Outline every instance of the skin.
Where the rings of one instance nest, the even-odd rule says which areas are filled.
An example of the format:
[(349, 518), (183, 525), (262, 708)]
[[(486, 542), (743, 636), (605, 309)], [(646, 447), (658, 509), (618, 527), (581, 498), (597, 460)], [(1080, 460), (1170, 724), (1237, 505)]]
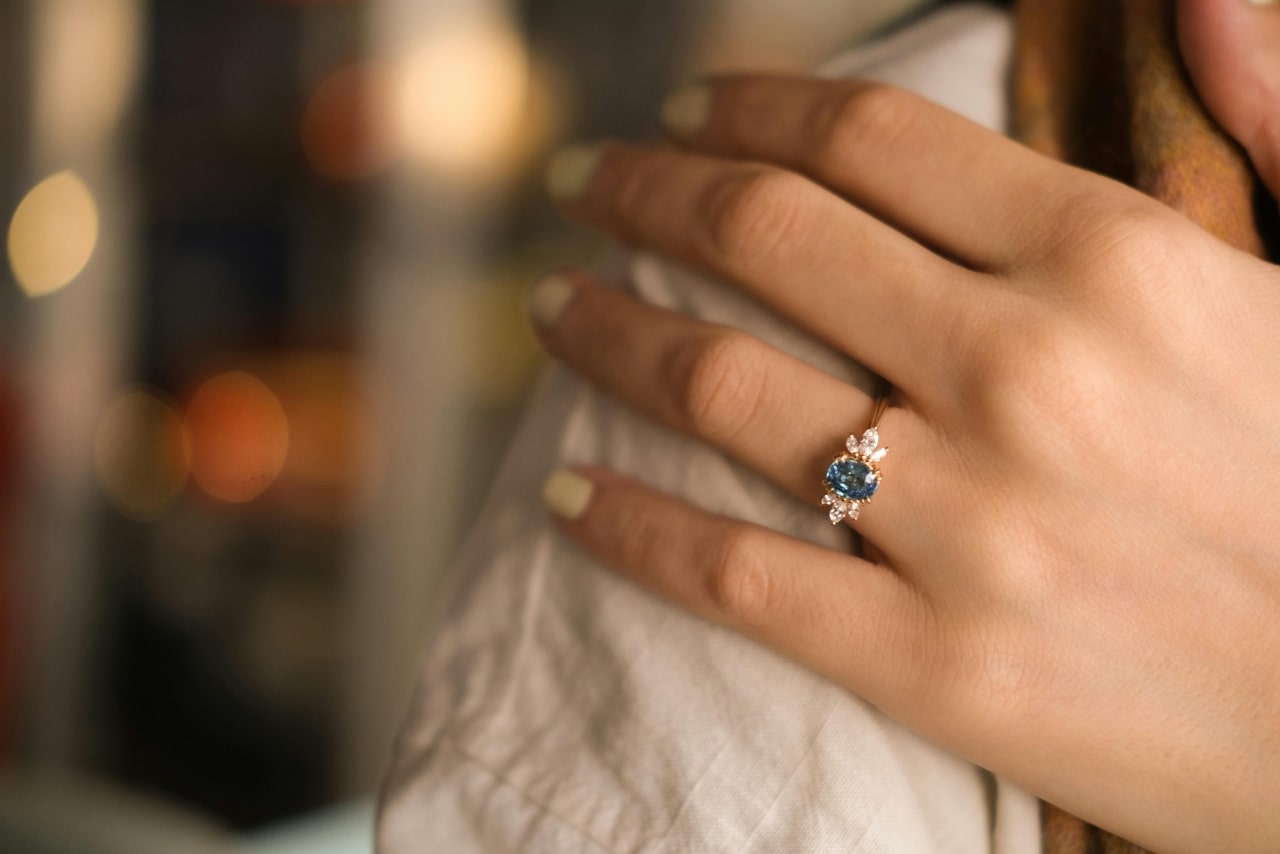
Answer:
[[(780, 314), (880, 373), (898, 390), (882, 421), (884, 486), (854, 526), (874, 548), (872, 562), (707, 512), (602, 468), (580, 470), (595, 486), (583, 512), (558, 527), (611, 568), (707, 619), (733, 627), (855, 692), (915, 731), (1066, 809), (1154, 851), (1280, 851), (1280, 386), (1280, 269), (1227, 247), (1169, 209), (1121, 185), (1046, 159), (905, 92), (869, 83), (733, 75), (715, 80), (709, 124), (674, 148), (608, 144), (584, 195), (564, 208), (577, 221), (732, 281)], [(557, 321), (538, 332), (547, 350), (592, 381), (659, 421), (713, 444), (817, 507), (822, 471), (846, 434), (864, 425), (874, 403), (865, 394), (743, 333), (648, 306), (574, 272), (574, 294)], [(1280, 189), (1280, 111), (1270, 109), (1280, 71), (1280, 12), (1229, 0), (1184, 0), (1179, 8), (1183, 47), (1196, 83), (1223, 125), (1242, 142), (1273, 190)]]

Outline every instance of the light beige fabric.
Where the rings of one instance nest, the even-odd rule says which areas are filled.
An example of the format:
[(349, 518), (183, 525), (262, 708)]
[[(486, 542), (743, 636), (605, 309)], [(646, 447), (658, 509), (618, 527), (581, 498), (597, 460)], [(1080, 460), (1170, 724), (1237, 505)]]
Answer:
[[(559, 368), (541, 388), (504, 465), (492, 498), (457, 568), (464, 585), (451, 617), (430, 649), (386, 790), (379, 831), (380, 851), (407, 852), (892, 852), (1028, 854), (1041, 850), (1037, 803), (1031, 796), (910, 734), (862, 701), (741, 637), (691, 617), (611, 575), (554, 533), (536, 499), (543, 477), (559, 463), (603, 463), (717, 511), (757, 522), (836, 549), (849, 548), (847, 528), (830, 526), (821, 507), (798, 503), (752, 472), (703, 446), (647, 423)], [(962, 6), (937, 13), (904, 32), (842, 58), (827, 70), (835, 75), (857, 72), (913, 88), (992, 127), (1003, 127), (1005, 71), (1011, 36), (1006, 15), (983, 6)], [(815, 341), (789, 328), (734, 290), (648, 256), (620, 259), (613, 280), (654, 303), (742, 328), (850, 382), (866, 383), (865, 373)]]
[(938, 0), (786, 0), (704, 0), (700, 5), (699, 33), (696, 46), (690, 53), (691, 67), (686, 70), (689, 77), (748, 67), (763, 70), (793, 70), (839, 51), (913, 12), (934, 4)]

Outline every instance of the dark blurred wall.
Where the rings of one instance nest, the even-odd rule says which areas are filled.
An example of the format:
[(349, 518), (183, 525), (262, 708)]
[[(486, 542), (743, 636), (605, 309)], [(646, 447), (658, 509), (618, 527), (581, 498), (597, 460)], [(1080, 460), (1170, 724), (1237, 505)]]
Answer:
[[(15, 306), (22, 297), (7, 264), (2, 264), (0, 271), (0, 758), (11, 758), (14, 738), (13, 724), (17, 706), (15, 670), (18, 658), (16, 616), (17, 610), (12, 542), (16, 532), (15, 509), (18, 468), (17, 436), (19, 427), (19, 415), (13, 387), (17, 354), (14, 338), (18, 333)], [(25, 175), (16, 167), (26, 147), (22, 134), (26, 109), (24, 78), (26, 44), (21, 36), (25, 28), (22, 3), (0, 2), (0, 203), (4, 210), (12, 210), (20, 200)]]
[[(360, 4), (227, 3), (222, 0), (150, 0), (135, 144), (139, 167), (142, 274), (137, 296), (132, 375), (174, 400), (185, 401), (204, 378), (235, 367), (267, 376), (299, 352), (349, 353), (352, 345), (353, 256), (360, 234), (361, 189), (329, 182), (314, 172), (302, 155), (299, 130), (312, 83), (302, 76), (309, 33), (323, 27), (333, 63), (359, 55), (363, 45)], [(196, 497), (147, 524), (107, 512), (102, 535), (111, 602), (98, 689), (106, 713), (102, 761), (114, 777), (192, 803), (238, 827), (251, 827), (322, 807), (333, 790), (334, 698), (342, 686), (330, 663), (338, 659), (342, 632), (283, 632), (276, 649), (262, 648), (264, 625), (290, 625), (298, 606), (338, 609), (346, 532), (340, 521), (296, 514), (269, 497), (239, 509)], [(197, 599), (174, 599), (174, 587), (198, 588)], [(279, 685), (264, 684), (263, 670), (274, 667)]]

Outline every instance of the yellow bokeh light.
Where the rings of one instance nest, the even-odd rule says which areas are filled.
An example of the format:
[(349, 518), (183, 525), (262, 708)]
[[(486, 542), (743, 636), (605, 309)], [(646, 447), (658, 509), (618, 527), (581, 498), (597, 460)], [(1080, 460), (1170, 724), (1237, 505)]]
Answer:
[(215, 498), (234, 503), (250, 501), (272, 485), (284, 467), (290, 444), (288, 420), (279, 399), (265, 383), (245, 372), (235, 371), (216, 376), (199, 387), (187, 406), (187, 425), (192, 445), (191, 468), (193, 478), (206, 493)]
[(173, 406), (155, 394), (143, 388), (122, 393), (107, 408), (97, 426), (94, 445), (94, 466), (101, 486), (114, 505), (127, 517), (140, 521), (151, 521), (161, 516), (182, 492), (187, 481), (190, 449), (182, 418)]
[(63, 156), (99, 142), (116, 127), (136, 84), (142, 40), (143, 3), (139, 0), (45, 0), (31, 5), (34, 27), (34, 76), (33, 121), (42, 150)]
[(392, 138), (398, 141), (400, 152), (411, 164), (456, 178), (473, 179), (490, 177), (513, 157), (520, 139), (521, 121), (525, 114), (529, 84), (529, 61), (525, 47), (509, 23), (495, 17), (479, 16), (444, 22), (427, 31), (402, 58), (395, 77), (391, 112)]
[(30, 191), (14, 213), (8, 233), (9, 264), (18, 283), (29, 296), (36, 297), (58, 290), (73, 280), (86, 266), (96, 247), (99, 231), (99, 219), (97, 205), (89, 189), (75, 173), (66, 171), (47, 178)]

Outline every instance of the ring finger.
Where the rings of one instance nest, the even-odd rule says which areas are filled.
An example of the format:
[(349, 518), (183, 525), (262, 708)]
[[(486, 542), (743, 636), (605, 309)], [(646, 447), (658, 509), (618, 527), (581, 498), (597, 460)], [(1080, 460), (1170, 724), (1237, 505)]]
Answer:
[[(669, 427), (712, 444), (818, 508), (824, 471), (848, 434), (864, 430), (874, 405), (869, 395), (740, 331), (651, 306), (615, 290), (597, 286), (581, 273), (548, 276), (534, 288), (530, 310), (543, 344), (550, 353), (617, 398)], [(898, 556), (925, 520), (919, 516), (925, 506), (908, 480), (897, 478), (897, 454), (889, 454), (880, 467), (888, 484), (856, 524), (857, 530), (891, 556)], [(880, 426), (886, 445), (911, 456), (914, 471), (928, 471), (920, 456), (927, 452), (929, 431), (921, 418), (909, 410), (895, 408), (885, 415)]]

